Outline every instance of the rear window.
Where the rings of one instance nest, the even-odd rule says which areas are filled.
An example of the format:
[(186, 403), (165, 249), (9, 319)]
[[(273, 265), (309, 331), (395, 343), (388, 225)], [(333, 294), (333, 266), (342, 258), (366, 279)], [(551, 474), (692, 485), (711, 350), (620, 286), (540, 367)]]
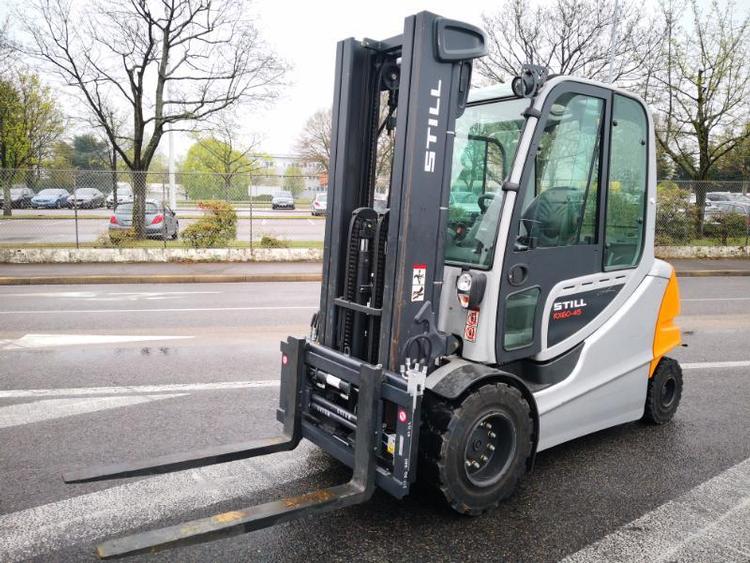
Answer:
[[(133, 203), (125, 203), (117, 206), (116, 211), (117, 214), (132, 214), (133, 207)], [(146, 203), (146, 214), (155, 214), (159, 212), (159, 209), (157, 205), (153, 203)]]

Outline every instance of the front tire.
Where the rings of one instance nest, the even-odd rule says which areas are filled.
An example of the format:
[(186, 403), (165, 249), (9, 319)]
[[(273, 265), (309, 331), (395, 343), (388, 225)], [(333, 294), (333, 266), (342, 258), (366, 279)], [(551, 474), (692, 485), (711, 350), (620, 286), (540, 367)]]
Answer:
[(515, 492), (521, 477), (525, 474), (533, 446), (533, 415), (528, 403), (518, 389), (503, 383), (496, 383), (480, 387), (466, 396), (458, 403), (445, 401), (434, 395), (425, 395), (422, 433), (421, 466), (425, 480), (437, 488), (451, 507), (461, 514), (479, 515), (496, 506)]
[(643, 420), (651, 424), (660, 425), (667, 423), (673, 418), (681, 399), (683, 384), (683, 374), (678, 361), (664, 356), (659, 362), (652, 376), (649, 380)]

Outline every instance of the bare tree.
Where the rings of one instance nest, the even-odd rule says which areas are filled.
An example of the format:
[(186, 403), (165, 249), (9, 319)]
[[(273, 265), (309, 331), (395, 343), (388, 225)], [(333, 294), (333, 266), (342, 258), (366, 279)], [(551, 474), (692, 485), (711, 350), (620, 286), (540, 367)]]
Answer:
[(332, 115), (330, 109), (321, 109), (314, 113), (307, 121), (295, 145), (295, 153), (303, 160), (315, 163), (320, 167), (321, 171), (328, 173), (329, 167), (332, 132)]
[[(316, 111), (308, 120), (296, 143), (295, 148), (296, 153), (302, 160), (316, 163), (324, 173), (329, 173), (329, 167), (332, 132), (332, 118), (331, 109)], [(378, 191), (387, 191), (393, 153), (394, 136), (384, 130), (378, 139), (376, 168), (375, 172)], [(380, 119), (379, 123), (383, 123), (388, 114), (388, 106), (382, 102), (380, 110)]]
[(477, 73), (493, 82), (504, 82), (518, 72), (523, 64), (529, 63), (547, 66), (553, 74), (567, 74), (604, 80), (608, 77), (612, 28), (617, 20), (613, 65), (613, 80), (622, 83), (640, 82), (654, 60), (654, 54), (658, 51), (663, 33), (653, 18), (640, 9), (641, 4), (631, 0), (619, 0), (619, 14), (615, 15), (615, 0), (557, 0), (553, 3), (533, 6), (528, 0), (504, 0), (496, 11), (482, 16), (488, 39), (488, 55), (477, 62)]
[[(661, 147), (686, 176), (698, 181), (709, 180), (720, 160), (750, 137), (750, 129), (746, 125), (750, 109), (750, 14), (746, 14), (737, 20), (735, 16), (738, 10), (732, 2), (721, 4), (715, 0), (706, 14), (702, 13), (697, 3), (693, 0), (690, 5), (692, 20), (687, 28), (681, 28), (671, 4), (664, 5), (664, 16), (669, 32), (663, 55), (666, 63), (661, 71), (653, 75), (654, 85), (650, 97), (658, 116), (657, 138)], [(696, 189), (696, 202), (699, 212), (698, 227), (702, 228), (706, 189), (706, 183), (698, 183)]]
[[(273, 98), (287, 67), (263, 42), (243, 0), (91, 0), (74, 3), (70, 0), (36, 0), (21, 17), (32, 40), (25, 48), (26, 52), (44, 62), (75, 88), (92, 111), (120, 158), (132, 172), (134, 192), (133, 224), (137, 234), (143, 237), (146, 181), (146, 173), (165, 131), (194, 130), (197, 123), (240, 103), (262, 103)], [(127, 150), (114, 129), (104, 109), (114, 106), (127, 109), (132, 122)]]

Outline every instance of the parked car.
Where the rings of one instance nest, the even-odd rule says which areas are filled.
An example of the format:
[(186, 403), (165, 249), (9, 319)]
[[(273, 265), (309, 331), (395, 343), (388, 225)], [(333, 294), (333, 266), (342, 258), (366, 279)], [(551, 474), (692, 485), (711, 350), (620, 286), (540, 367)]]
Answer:
[(31, 203), (32, 208), (56, 208), (60, 209), (66, 206), (70, 195), (67, 190), (58, 188), (49, 188), (41, 191), (35, 196), (32, 198)]
[[(147, 237), (152, 238), (170, 239), (174, 240), (178, 238), (179, 234), (179, 223), (175, 212), (167, 206), (163, 206), (152, 200), (147, 200), (145, 212), (145, 232)], [(109, 228), (109, 233), (127, 231), (132, 228), (132, 221), (133, 203), (119, 203), (110, 219)]]
[[(118, 204), (123, 203), (132, 203), (133, 199), (133, 195), (132, 186), (126, 182), (117, 182), (117, 200)], [(106, 197), (106, 206), (108, 209), (114, 207), (114, 190)]]
[(69, 196), (67, 204), (71, 209), (76, 207), (80, 209), (87, 208), (91, 209), (103, 207), (105, 202), (105, 196), (101, 191), (95, 188), (80, 188), (75, 190), (73, 195)]
[(316, 216), (325, 215), (327, 211), (327, 192), (317, 194), (314, 199), (311, 206), (311, 215)]
[(741, 215), (746, 217), (748, 225), (750, 226), (750, 204), (738, 201), (713, 201), (704, 209), (704, 221), (709, 224), (716, 223), (717, 216), (724, 215), (732, 213)]
[(713, 203), (722, 201), (727, 202), (732, 201), (734, 195), (729, 192), (706, 192), (706, 200)]
[(282, 191), (274, 195), (272, 199), (272, 209), (295, 209), (295, 202), (293, 197), (291, 193), (286, 191)]
[[(11, 207), (16, 208), (27, 208), (31, 206), (31, 201), (35, 194), (31, 189), (22, 184), (16, 184), (11, 187), (10, 192)], [(0, 208), (4, 207), (4, 190), (0, 190)]]

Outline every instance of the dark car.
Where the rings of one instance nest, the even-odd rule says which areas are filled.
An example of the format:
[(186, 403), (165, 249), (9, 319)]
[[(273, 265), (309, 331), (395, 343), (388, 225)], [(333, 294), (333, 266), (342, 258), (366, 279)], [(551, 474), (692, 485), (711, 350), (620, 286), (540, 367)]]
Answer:
[(274, 195), (272, 199), (272, 209), (295, 209), (295, 202), (293, 197), (291, 193), (286, 191), (281, 191)]
[[(31, 201), (35, 194), (31, 189), (23, 185), (14, 185), (10, 191), (11, 206), (14, 208), (26, 208), (31, 207)], [(4, 190), (0, 190), (0, 208), (4, 207)]]
[(80, 188), (75, 190), (73, 195), (69, 196), (67, 203), (68, 207), (72, 208), (76, 207), (80, 209), (87, 208), (91, 209), (103, 207), (105, 203), (105, 196), (101, 191), (95, 188)]
[[(177, 239), (179, 234), (179, 223), (174, 211), (167, 206), (162, 206), (154, 201), (147, 201), (145, 212), (145, 233), (148, 238)], [(121, 203), (116, 207), (113, 214), (110, 219), (109, 230), (110, 235), (115, 232), (129, 231), (132, 227), (132, 221), (133, 203)]]
[(54, 188), (49, 188), (41, 191), (31, 199), (31, 208), (57, 208), (59, 209), (67, 206), (70, 194), (64, 189)]

